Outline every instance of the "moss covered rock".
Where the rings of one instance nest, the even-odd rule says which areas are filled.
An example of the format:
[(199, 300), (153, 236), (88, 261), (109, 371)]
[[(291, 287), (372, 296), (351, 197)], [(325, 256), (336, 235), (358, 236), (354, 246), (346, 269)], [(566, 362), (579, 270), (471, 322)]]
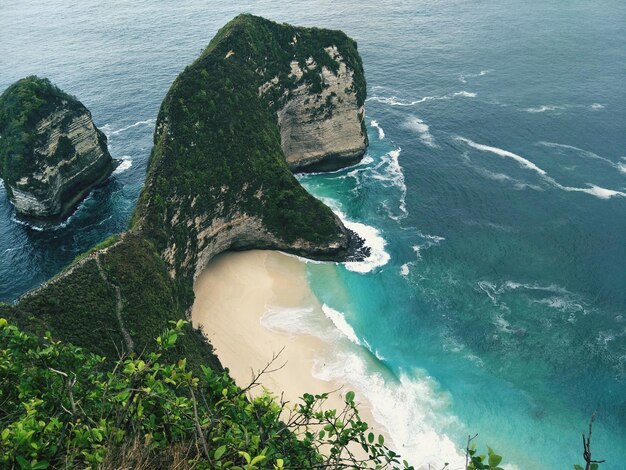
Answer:
[(8, 195), (18, 214), (38, 218), (57, 219), (66, 217), (93, 187), (104, 182), (116, 166), (108, 151), (106, 136), (94, 125), (90, 112), (75, 98), (63, 92), (46, 79), (30, 76), (11, 85), (0, 97), (0, 176), (4, 179)]

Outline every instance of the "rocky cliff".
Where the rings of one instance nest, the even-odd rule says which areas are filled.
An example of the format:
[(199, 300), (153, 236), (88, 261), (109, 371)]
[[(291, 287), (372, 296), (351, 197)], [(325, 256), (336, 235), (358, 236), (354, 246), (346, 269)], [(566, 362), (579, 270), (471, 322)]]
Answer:
[[(313, 85), (305, 82), (299, 85), (288, 94), (285, 102), (278, 112), (278, 123), (280, 127), (282, 149), (291, 168), (296, 171), (323, 171), (334, 170), (358, 162), (364, 154), (368, 144), (367, 135), (363, 127), (364, 108), (356, 92), (355, 71), (347, 65), (337, 47), (333, 45), (323, 49), (336, 64), (335, 70), (325, 66), (319, 67), (312, 56), (305, 61), (305, 71), (319, 74), (319, 90), (312, 90)], [(290, 63), (291, 71), (290, 76), (299, 81), (304, 77), (304, 71), (296, 59)], [(264, 84), (262, 91), (274, 83), (270, 81)]]
[(335, 168), (356, 162), (363, 155), (367, 142), (363, 121), (365, 86), (362, 64), (354, 41), (341, 32), (279, 24), (251, 15), (240, 15), (221, 29), (200, 57), (176, 78), (161, 107), (155, 131), (155, 143), (145, 188), (140, 199), (134, 229), (154, 241), (168, 265), (172, 277), (196, 278), (213, 256), (225, 250), (258, 248), (277, 249), (317, 259), (343, 260), (353, 255), (358, 240), (326, 206), (305, 191), (291, 173), (291, 169)]
[(115, 167), (114, 162), (108, 152), (106, 137), (94, 124), (90, 113), (78, 100), (60, 90), (45, 79), (30, 76), (13, 84), (0, 96), (0, 176), (4, 179), (9, 197), (18, 214), (31, 217), (51, 219), (65, 218), (93, 187), (102, 183), (108, 178)]

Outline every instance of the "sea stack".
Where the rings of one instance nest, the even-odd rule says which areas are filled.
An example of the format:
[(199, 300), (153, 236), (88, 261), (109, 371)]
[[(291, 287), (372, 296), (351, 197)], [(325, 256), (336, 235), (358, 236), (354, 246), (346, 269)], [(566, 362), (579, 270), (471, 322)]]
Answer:
[(66, 218), (80, 201), (96, 186), (104, 182), (116, 167), (108, 151), (106, 136), (94, 125), (91, 114), (83, 104), (51, 83), (48, 79), (31, 76), (15, 82), (0, 97), (0, 175), (4, 180), (9, 198), (19, 215), (33, 218), (55, 220)]

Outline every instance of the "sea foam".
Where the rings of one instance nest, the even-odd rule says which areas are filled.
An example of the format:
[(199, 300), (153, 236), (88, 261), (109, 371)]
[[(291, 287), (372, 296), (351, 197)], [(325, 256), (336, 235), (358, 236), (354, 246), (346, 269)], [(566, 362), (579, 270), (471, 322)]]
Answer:
[(121, 162), (113, 172), (112, 175), (117, 175), (122, 173), (132, 167), (132, 160), (127, 156), (124, 157), (122, 157), (122, 161)]
[(382, 365), (352, 346), (348, 348), (341, 348), (340, 353), (333, 352), (332, 357), (319, 357), (314, 368), (314, 376), (322, 380), (337, 381), (349, 384), (356, 391), (357, 400), (363, 395), (371, 405), (371, 411), (377, 422), (384, 426), (393, 443), (392, 447), (418, 469), (439, 468), (446, 462), (452, 463), (451, 469), (461, 468), (464, 458), (461, 452), (450, 438), (437, 429), (458, 424), (457, 418), (450, 414), (450, 396), (438, 390), (438, 385), (423, 371), (419, 370), (400, 374), (399, 378), (385, 372)]
[(378, 121), (372, 119), (370, 123), (372, 127), (376, 128), (378, 132), (378, 136), (379, 140), (381, 140), (385, 138), (385, 133), (381, 126), (379, 125)]
[(349, 340), (356, 345), (362, 345), (354, 330), (346, 320), (344, 314), (332, 308), (325, 304), (322, 304), (322, 309), (327, 318), (329, 318), (340, 333)]
[(432, 96), (427, 96), (414, 100), (405, 100), (394, 95), (392, 96), (381, 96), (375, 95), (366, 99), (366, 101), (373, 101), (394, 106), (408, 107), (431, 101), (448, 100), (458, 97), (474, 98), (478, 95), (474, 92), (470, 92), (464, 90), (444, 95)]
[(475, 149), (495, 154), (499, 156), (512, 159), (518, 162), (524, 168), (534, 171), (540, 175), (544, 181), (557, 188), (569, 192), (579, 192), (589, 194), (601, 199), (609, 199), (617, 196), (622, 197), (626, 197), (626, 193), (620, 191), (604, 188), (591, 183), (586, 183), (588, 187), (583, 188), (566, 186), (559, 183), (553, 178), (547, 175), (547, 172), (539, 167), (529, 160), (512, 152), (499, 148), (477, 143), (469, 139), (457, 135), (456, 140), (463, 142)]
[(435, 143), (434, 138), (430, 132), (429, 127), (424, 121), (419, 118), (415, 116), (410, 116), (404, 121), (403, 128), (417, 132), (419, 135), (421, 142), (430, 147), (436, 147)]

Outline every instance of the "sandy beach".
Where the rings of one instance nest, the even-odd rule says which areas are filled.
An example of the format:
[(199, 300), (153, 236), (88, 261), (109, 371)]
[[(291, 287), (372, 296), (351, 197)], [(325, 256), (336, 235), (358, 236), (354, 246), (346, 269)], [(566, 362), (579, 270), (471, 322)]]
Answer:
[[(343, 395), (351, 389), (349, 384), (319, 379), (313, 376), (314, 367), (325, 367), (321, 355), (329, 352), (331, 345), (318, 337), (307, 334), (295, 334), (266, 327), (268, 322), (264, 322), (268, 311), (297, 312), (315, 316), (329, 322), (325, 317), (321, 305), (307, 284), (304, 261), (279, 252), (267, 251), (249, 251), (223, 254), (215, 258), (196, 281), (194, 288), (196, 298), (192, 313), (193, 324), (201, 327), (214, 347), (221, 362), (228, 369), (239, 386), (244, 387), (250, 383), (254, 374), (272, 360), (272, 356), (282, 351), (273, 368), (284, 365), (281, 369), (262, 376), (260, 383), (275, 395), (295, 404), (304, 393), (315, 394), (334, 391), (327, 401), (327, 408), (343, 409)], [(375, 432), (386, 434), (381, 426), (375, 424), (368, 402), (357, 393), (356, 399), (362, 419), (368, 423)]]

